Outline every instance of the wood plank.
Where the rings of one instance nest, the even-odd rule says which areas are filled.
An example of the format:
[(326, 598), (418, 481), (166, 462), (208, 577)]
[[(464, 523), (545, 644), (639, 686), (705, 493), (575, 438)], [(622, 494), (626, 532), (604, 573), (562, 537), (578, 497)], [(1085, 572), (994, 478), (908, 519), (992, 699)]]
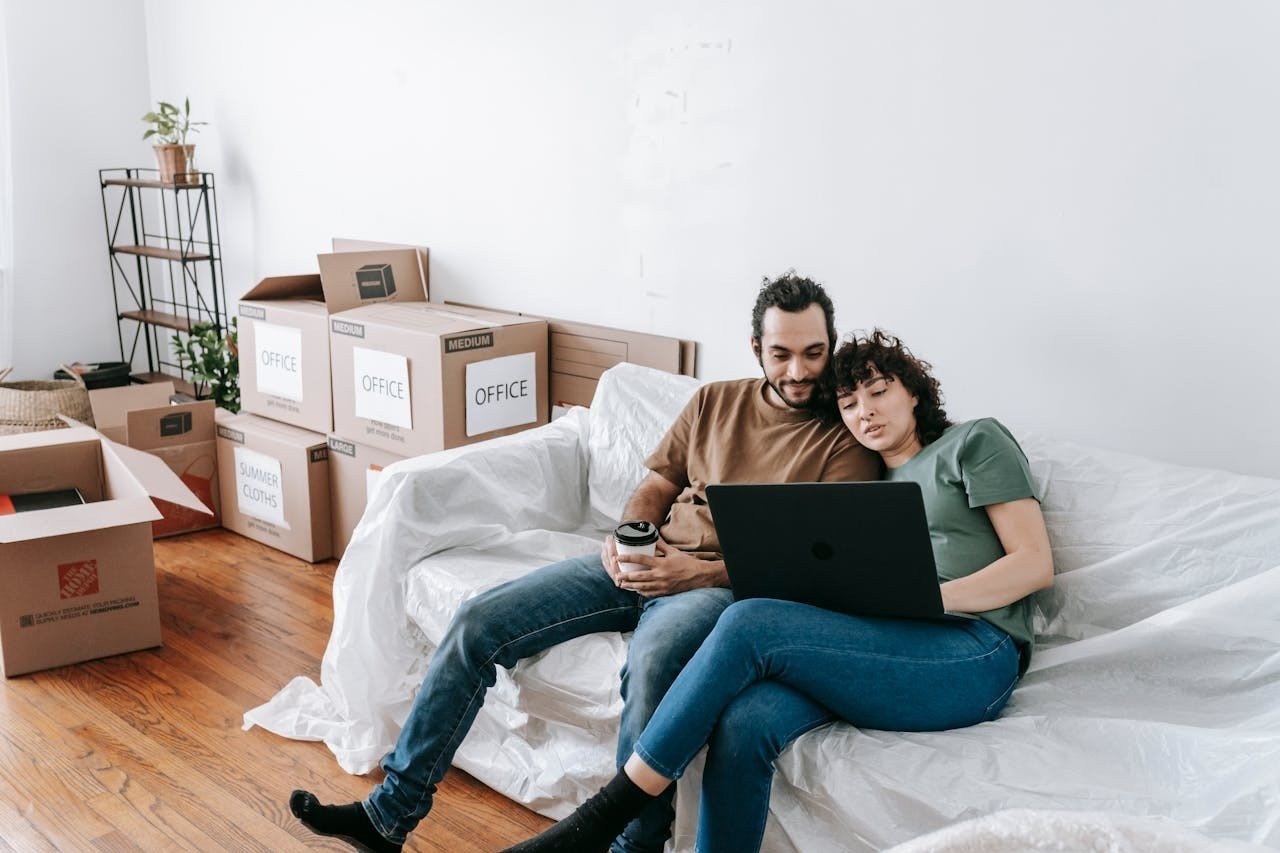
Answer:
[(118, 313), (120, 318), (133, 320), (137, 322), (173, 329), (183, 332), (189, 332), (191, 325), (185, 317), (170, 313), (152, 310), (131, 310)]
[(212, 257), (210, 253), (200, 252), (184, 252), (180, 250), (170, 249), (153, 246), (117, 245), (110, 247), (112, 252), (146, 257), (181, 262), (191, 262), (208, 260)]
[(113, 178), (102, 180), (103, 185), (110, 186), (121, 186), (145, 188), (172, 189), (178, 190), (189, 189), (200, 189), (202, 185), (198, 182), (185, 184), (155, 180), (139, 179), (127, 179)]

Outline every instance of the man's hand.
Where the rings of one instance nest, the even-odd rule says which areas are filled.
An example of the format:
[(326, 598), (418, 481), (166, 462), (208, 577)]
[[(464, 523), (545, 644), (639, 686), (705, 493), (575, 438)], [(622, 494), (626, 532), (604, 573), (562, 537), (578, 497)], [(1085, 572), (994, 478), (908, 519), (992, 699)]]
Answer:
[(601, 559), (607, 573), (616, 586), (620, 586), (621, 568), (618, 562), (615, 538), (611, 533), (605, 539), (602, 545)]
[[(659, 539), (656, 556), (626, 555), (625, 563), (646, 567), (620, 571), (616, 583), (621, 588), (636, 592), (647, 597), (667, 596), (692, 589), (728, 585), (722, 562), (701, 560), (687, 553), (670, 546)], [(611, 539), (605, 545), (612, 546)]]

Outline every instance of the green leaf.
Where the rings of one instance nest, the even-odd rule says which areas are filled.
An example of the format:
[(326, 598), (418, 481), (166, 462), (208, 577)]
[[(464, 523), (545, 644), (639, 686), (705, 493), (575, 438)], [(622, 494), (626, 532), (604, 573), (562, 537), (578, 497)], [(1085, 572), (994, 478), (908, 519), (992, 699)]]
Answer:
[(189, 116), (190, 110), (189, 101), (189, 97), (184, 100), (184, 114)]
[(142, 138), (145, 140), (150, 137), (156, 135), (156, 131), (153, 129), (147, 131)]

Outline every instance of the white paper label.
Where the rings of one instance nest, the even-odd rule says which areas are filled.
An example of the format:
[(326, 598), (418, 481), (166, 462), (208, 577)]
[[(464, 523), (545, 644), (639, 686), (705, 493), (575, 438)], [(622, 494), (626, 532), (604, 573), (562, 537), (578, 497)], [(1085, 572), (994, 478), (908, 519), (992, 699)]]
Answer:
[(280, 460), (242, 446), (236, 446), (234, 450), (236, 482), (237, 506), (240, 513), (283, 528), (290, 529), (284, 518), (284, 497)]
[(370, 466), (366, 469), (366, 486), (365, 505), (367, 506), (369, 500), (374, 493), (377, 485), (381, 478), (383, 468)]
[(470, 363), (466, 367), (466, 433), (468, 437), (537, 421), (536, 353), (530, 352)]
[(412, 429), (412, 420), (407, 358), (395, 354), (353, 346), (355, 413), (357, 417), (381, 422), (408, 429)]
[(254, 320), (256, 380), (258, 392), (282, 397), (300, 403), (303, 399), (301, 333), (300, 329)]

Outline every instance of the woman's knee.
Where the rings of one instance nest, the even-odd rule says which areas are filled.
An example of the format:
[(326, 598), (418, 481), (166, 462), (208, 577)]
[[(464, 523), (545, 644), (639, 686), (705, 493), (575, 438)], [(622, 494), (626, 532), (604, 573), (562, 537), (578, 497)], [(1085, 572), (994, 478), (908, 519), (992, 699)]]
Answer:
[(738, 761), (749, 760), (771, 765), (789, 743), (801, 734), (830, 720), (830, 713), (781, 684), (766, 681), (759, 682), (739, 695), (724, 711), (712, 736), (710, 747), (718, 756)]
[(780, 616), (785, 618), (785, 614), (781, 612), (789, 602), (770, 599), (746, 599), (735, 602), (726, 608), (716, 624), (712, 636), (718, 643), (739, 645), (752, 644), (761, 639), (767, 626)]

